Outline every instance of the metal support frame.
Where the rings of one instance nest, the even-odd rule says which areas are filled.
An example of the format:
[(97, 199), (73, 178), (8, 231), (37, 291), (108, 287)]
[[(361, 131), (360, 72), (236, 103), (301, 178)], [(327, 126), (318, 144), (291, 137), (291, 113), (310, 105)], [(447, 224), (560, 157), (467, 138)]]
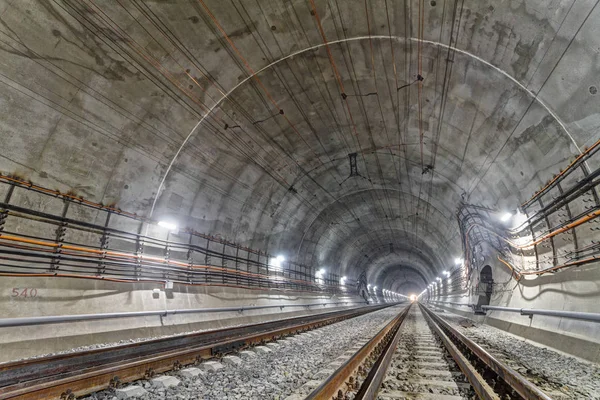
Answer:
[(56, 257), (52, 258), (50, 265), (50, 271), (54, 272), (58, 270), (61, 259), (60, 255), (62, 251), (62, 243), (66, 234), (67, 223), (65, 220), (68, 212), (69, 206), (72, 203), (63, 199), (63, 207), (61, 215), (61, 221), (59, 225), (55, 231), (55, 235), (56, 247), (54, 251)]

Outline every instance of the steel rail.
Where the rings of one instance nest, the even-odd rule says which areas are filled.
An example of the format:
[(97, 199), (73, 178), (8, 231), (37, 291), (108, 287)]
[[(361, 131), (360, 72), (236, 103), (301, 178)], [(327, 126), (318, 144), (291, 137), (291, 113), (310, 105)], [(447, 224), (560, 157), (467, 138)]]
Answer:
[[(377, 398), (377, 394), (391, 364), (398, 343), (401, 335), (401, 327), (395, 332), (393, 338), (387, 344), (378, 359), (374, 364), (360, 388), (354, 397), (354, 400), (372, 400)], [(469, 381), (480, 399), (491, 400), (500, 400), (500, 398), (475, 369), (468, 360), (441, 330), (432, 324), (433, 331), (440, 337), (446, 348)]]
[[(386, 375), (388, 369), (391, 363), (399, 341), (400, 340), (402, 324), (404, 321), (404, 317), (397, 329), (394, 333), (392, 339), (387, 342), (380, 356), (371, 369), (353, 400), (371, 399), (375, 399), (378, 391)], [(405, 315), (408, 313), (410, 306), (406, 308)]]
[(419, 304), (424, 315), (430, 318), (433, 323), (433, 326), (438, 327), (455, 343), (468, 349), (476, 358), (482, 362), (502, 380), (524, 399), (531, 400), (552, 400), (549, 396), (517, 372), (498, 360), (488, 352), (454, 328), (440, 317), (423, 305)]
[(348, 384), (352, 377), (356, 376), (358, 370), (380, 345), (379, 349), (385, 349), (384, 343), (390, 344), (397, 337), (401, 325), (409, 311), (412, 304), (409, 304), (393, 319), (384, 327), (368, 342), (351, 357), (338, 368), (329, 378), (324, 381), (307, 396), (305, 400), (330, 400), (333, 398), (343, 398), (344, 394), (347, 390), (353, 388)]
[[(358, 390), (352, 398), (356, 400), (372, 400), (377, 398), (377, 394), (390, 366), (402, 332), (402, 323), (411, 306), (407, 307), (372, 339), (341, 366), (306, 398), (308, 400), (317, 399), (321, 400), (344, 399), (348, 390)], [(488, 400), (498, 400), (502, 398), (487, 381), (477, 369), (477, 365), (485, 365), (497, 375), (510, 392), (514, 391), (522, 398), (528, 400), (551, 400), (551, 398), (522, 376), (496, 359), (476, 344), (457, 331), (435, 314), (419, 303), (424, 316), (433, 331), (439, 338), (462, 372), (467, 378), (478, 398)], [(377, 358), (359, 387), (356, 387), (353, 378), (375, 351)]]
[(262, 343), (291, 334), (362, 315), (391, 306), (387, 304), (361, 308), (242, 326), (146, 341), (130, 344), (98, 349), (31, 359), (0, 364), (0, 399), (71, 399), (137, 379), (148, 378), (155, 374), (178, 368), (234, 350)]
[(479, 373), (468, 359), (461, 352), (431, 316), (427, 313), (423, 312), (425, 319), (429, 322), (432, 329), (442, 341), (446, 349), (450, 354), (463, 373), (467, 378), (473, 389), (477, 394), (480, 399), (491, 400), (500, 400), (500, 398)]

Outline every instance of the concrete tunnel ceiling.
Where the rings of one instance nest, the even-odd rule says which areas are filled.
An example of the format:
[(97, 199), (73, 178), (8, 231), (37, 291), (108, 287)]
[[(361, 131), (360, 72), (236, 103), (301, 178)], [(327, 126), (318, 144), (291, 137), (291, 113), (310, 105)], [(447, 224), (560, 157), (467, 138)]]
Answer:
[(600, 11), (594, 1), (489, 1), (291, 0), (282, 2), (242, 0), (136, 1), (40, 1), (3, 2), (0, 12), (3, 147), (1, 169), (44, 185), (72, 191), (87, 198), (157, 219), (166, 219), (249, 246), (354, 277), (366, 269), (369, 282), (403, 293), (421, 290), (462, 253), (455, 213), (461, 200), (512, 211), (587, 145), (598, 139), (600, 97), (597, 92), (600, 49), (597, 45)]

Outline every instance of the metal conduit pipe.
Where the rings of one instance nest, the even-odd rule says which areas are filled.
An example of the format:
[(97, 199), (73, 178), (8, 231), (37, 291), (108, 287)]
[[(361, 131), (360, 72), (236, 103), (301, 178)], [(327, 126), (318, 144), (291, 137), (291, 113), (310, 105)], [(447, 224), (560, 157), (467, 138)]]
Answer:
[(86, 314), (55, 316), (27, 317), (19, 318), (6, 318), (0, 319), (0, 328), (24, 326), (70, 322), (94, 320), (135, 317), (152, 316), (165, 316), (179, 314), (204, 313), (231, 312), (241, 312), (249, 310), (257, 310), (261, 309), (303, 307), (320, 306), (346, 304), (368, 304), (365, 302), (335, 302), (333, 303), (317, 303), (309, 304), (287, 305), (246, 306), (219, 308), (187, 309), (180, 309), (153, 311), (143, 311), (131, 312), (109, 313)]
[(574, 169), (573, 167), (579, 164), (580, 161), (584, 160), (594, 154), (600, 147), (600, 139), (577, 157), (563, 170), (547, 183), (544, 187), (539, 190), (526, 202), (522, 203), (521, 207), (526, 207), (541, 195), (545, 193), (549, 188), (553, 187), (556, 181), (559, 181), (570, 174)]
[(571, 311), (550, 310), (540, 309), (534, 309), (520, 308), (496, 306), (481, 306), (483, 310), (512, 312), (517, 312), (523, 315), (541, 315), (565, 318), (576, 319), (596, 322), (600, 322), (600, 313), (575, 312)]
[(584, 193), (598, 185), (599, 181), (594, 181), (600, 174), (600, 169), (596, 169), (590, 174), (581, 180), (575, 185), (564, 192), (560, 196), (546, 204), (541, 209), (537, 210), (517, 227), (510, 229), (511, 232), (516, 233), (526, 228), (526, 225), (534, 225), (538, 222), (543, 219), (545, 215), (548, 215), (554, 212), (567, 203), (579, 197)]

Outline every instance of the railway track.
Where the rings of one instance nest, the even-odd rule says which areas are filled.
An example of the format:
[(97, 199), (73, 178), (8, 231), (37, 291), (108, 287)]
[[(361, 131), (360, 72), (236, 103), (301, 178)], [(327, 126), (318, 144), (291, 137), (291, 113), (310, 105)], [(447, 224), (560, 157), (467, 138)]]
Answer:
[(549, 396), (518, 373), (496, 359), (424, 306), (413, 304), (404, 309), (401, 313), (316, 388), (306, 399), (311, 400), (352, 400), (369, 399), (392, 400), (408, 399), (437, 400), (455, 400), (476, 398), (493, 400), (500, 399), (526, 399), (551, 400)]
[(392, 305), (378, 305), (355, 309), (338, 311), (210, 331), (181, 335), (111, 347), (31, 359), (0, 364), (0, 400), (9, 399), (51, 399), (72, 400), (84, 395), (111, 387), (117, 387), (127, 382), (150, 377), (158, 373), (174, 370), (212, 358), (219, 358), (225, 354), (270, 341), (383, 309)]

